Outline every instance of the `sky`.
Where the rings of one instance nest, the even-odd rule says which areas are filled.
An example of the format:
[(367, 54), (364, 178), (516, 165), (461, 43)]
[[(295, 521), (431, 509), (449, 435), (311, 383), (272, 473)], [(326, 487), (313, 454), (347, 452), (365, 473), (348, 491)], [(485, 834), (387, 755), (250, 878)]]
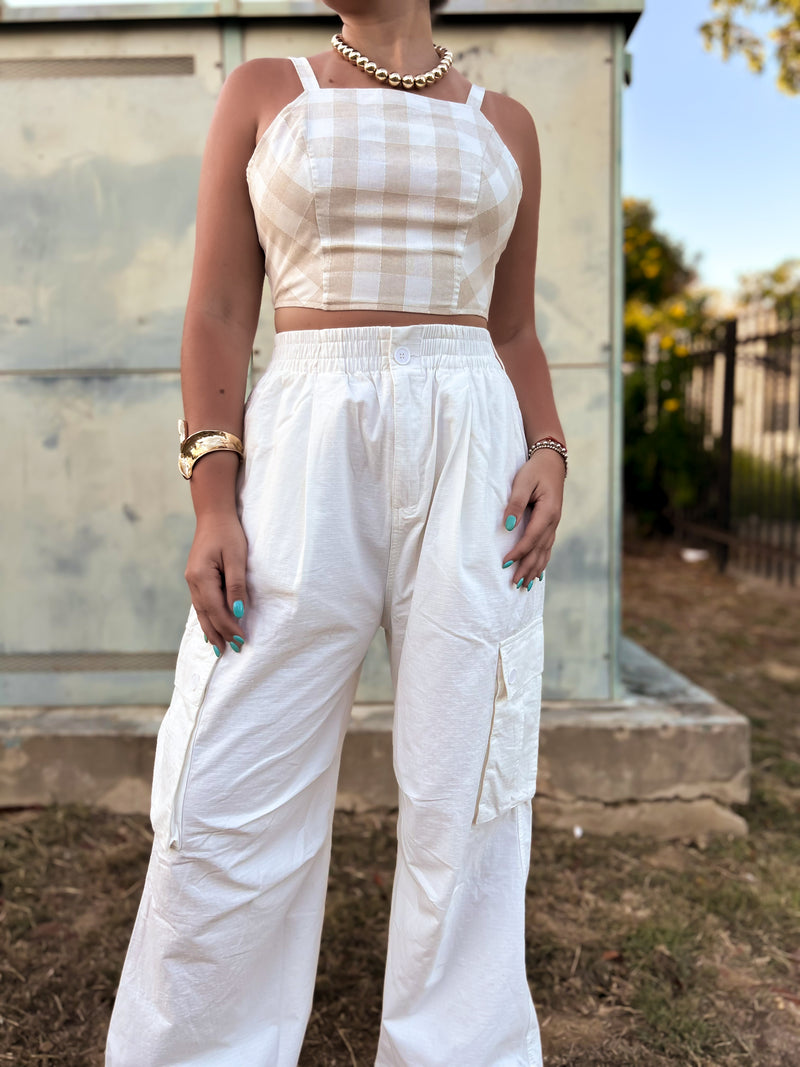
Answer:
[[(632, 55), (632, 82), (623, 92), (622, 195), (652, 201), (655, 228), (684, 247), (686, 260), (695, 261), (700, 286), (715, 288), (729, 301), (737, 288), (737, 275), (774, 268), (785, 258), (800, 258), (800, 97), (781, 92), (774, 83), (775, 62), (769, 59), (762, 75), (751, 73), (742, 55), (723, 62), (718, 46), (706, 53), (698, 27), (711, 14), (711, 0), (646, 0), (645, 9), (625, 47)], [(773, 20), (759, 16), (741, 20), (761, 35), (776, 24)]]

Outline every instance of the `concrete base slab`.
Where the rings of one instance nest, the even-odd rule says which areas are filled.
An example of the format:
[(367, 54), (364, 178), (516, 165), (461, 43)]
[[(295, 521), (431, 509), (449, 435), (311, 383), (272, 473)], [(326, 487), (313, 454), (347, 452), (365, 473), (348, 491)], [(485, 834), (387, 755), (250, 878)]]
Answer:
[(609, 805), (591, 801), (559, 802), (543, 795), (537, 795), (533, 803), (535, 825), (570, 830), (578, 837), (585, 832), (606, 836), (617, 834), (636, 834), (656, 839), (691, 841), (703, 847), (713, 833), (741, 837), (748, 833), (746, 820), (709, 797), (687, 801), (677, 800), (637, 801), (616, 805)]
[[(604, 834), (637, 833), (656, 838), (701, 838), (710, 833), (746, 834), (747, 823), (727, 806), (749, 800), (750, 720), (678, 674), (633, 642), (624, 640), (622, 649), (623, 699), (613, 702), (543, 701), (537, 791), (533, 806), (537, 824)], [(158, 704), (138, 707), (0, 708), (0, 808), (77, 801), (119, 812), (148, 812), (156, 733), (165, 709)], [(397, 787), (392, 768), (392, 704), (356, 704), (341, 759), (338, 806), (352, 811), (397, 804)]]
[(121, 813), (148, 811), (156, 736), (165, 708), (159, 704), (139, 707), (0, 708), (0, 807), (28, 806), (58, 802), (78, 802), (105, 807)]

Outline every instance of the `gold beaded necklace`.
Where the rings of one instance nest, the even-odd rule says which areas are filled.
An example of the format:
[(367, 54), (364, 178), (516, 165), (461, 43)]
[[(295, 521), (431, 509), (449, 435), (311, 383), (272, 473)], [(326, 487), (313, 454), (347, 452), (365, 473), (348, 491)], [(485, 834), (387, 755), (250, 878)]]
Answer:
[(381, 82), (387, 82), (390, 86), (410, 90), (423, 88), (441, 79), (451, 67), (453, 60), (453, 53), (444, 46), (434, 44), (435, 49), (440, 58), (440, 63), (429, 71), (415, 75), (408, 74), (404, 75), (378, 67), (376, 63), (355, 49), (346, 44), (340, 33), (335, 33), (331, 39), (332, 47), (359, 69)]

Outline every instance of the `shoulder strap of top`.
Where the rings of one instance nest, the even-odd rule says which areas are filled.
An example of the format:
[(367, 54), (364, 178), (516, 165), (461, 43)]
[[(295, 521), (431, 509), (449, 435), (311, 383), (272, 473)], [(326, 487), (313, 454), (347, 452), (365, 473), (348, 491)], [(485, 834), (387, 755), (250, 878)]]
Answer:
[(319, 88), (319, 84), (314, 73), (309, 61), (306, 57), (289, 57), (294, 66), (304, 90)]
[(484, 87), (472, 84), (466, 103), (471, 104), (479, 110), (483, 101), (485, 91)]

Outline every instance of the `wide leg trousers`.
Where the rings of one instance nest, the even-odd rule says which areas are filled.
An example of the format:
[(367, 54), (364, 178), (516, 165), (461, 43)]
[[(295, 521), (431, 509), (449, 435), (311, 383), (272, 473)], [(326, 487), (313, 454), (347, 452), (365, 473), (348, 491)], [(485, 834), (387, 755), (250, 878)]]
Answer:
[(377, 1067), (542, 1067), (540, 1036), (525, 970), (524, 909), (538, 753), (545, 580), (517, 589), (501, 559), (525, 530), (526, 514), (510, 532), (502, 521), (513, 477), (528, 455), (517, 395), (484, 328), (425, 324), (289, 332), (277, 335), (272, 362), (248, 398), (237, 501), (249, 548), (243, 652), (215, 658), (192, 609), (180, 645), (173, 696), (158, 733), (151, 804), (154, 845), (107, 1036), (106, 1067), (296, 1067), (312, 1001), (324, 909), (339, 758), (362, 662), (379, 625), (385, 629), (395, 693), (392, 753), (399, 790), (398, 843)]

